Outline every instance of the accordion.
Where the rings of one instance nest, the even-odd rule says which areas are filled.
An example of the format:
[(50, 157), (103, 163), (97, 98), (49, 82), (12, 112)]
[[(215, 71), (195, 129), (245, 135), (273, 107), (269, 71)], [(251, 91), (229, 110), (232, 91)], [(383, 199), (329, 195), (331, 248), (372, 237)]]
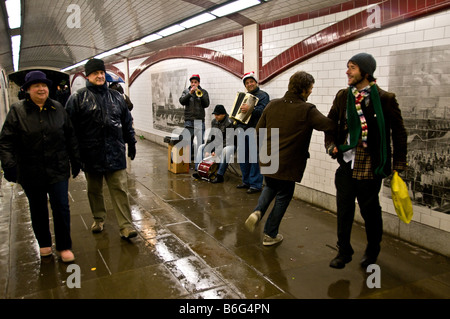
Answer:
[[(251, 117), (253, 111), (259, 100), (257, 97), (249, 93), (238, 92), (236, 96), (232, 110), (230, 116), (230, 118), (234, 120), (234, 125), (236, 122), (240, 122), (244, 124), (248, 123)], [(248, 113), (242, 113), (240, 108), (243, 104), (247, 104), (249, 107)]]

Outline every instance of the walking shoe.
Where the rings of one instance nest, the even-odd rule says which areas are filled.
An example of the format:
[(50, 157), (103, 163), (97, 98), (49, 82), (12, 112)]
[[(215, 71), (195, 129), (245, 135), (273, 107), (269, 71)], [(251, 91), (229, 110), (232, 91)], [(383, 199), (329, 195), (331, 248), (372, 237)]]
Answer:
[(250, 186), (246, 184), (242, 183), (244, 184), (240, 184), (235, 187), (239, 189), (245, 189), (243, 188), (247, 189), (251, 187)]
[(91, 231), (94, 233), (99, 233), (103, 231), (104, 225), (104, 221), (95, 220), (91, 227)]
[(127, 239), (133, 238), (137, 236), (137, 231), (130, 227), (126, 227), (126, 228), (120, 230), (120, 235), (122, 238)]
[(215, 179), (213, 179), (212, 178), (211, 183), (222, 183), (224, 182), (224, 178), (223, 176), (218, 174)]
[(266, 234), (264, 235), (263, 244), (265, 246), (269, 246), (274, 245), (282, 241), (283, 240), (283, 236), (280, 234), (276, 234), (278, 235), (274, 238)]
[(369, 265), (374, 264), (375, 264), (377, 260), (377, 256), (372, 256), (366, 253), (365, 253), (363, 257), (360, 262), (360, 266), (364, 269), (366, 269)]
[(250, 187), (247, 191), (247, 194), (252, 194), (261, 192), (261, 189), (258, 189)]
[(347, 263), (349, 263), (352, 259), (352, 257), (351, 256), (343, 255), (339, 253), (338, 254), (332, 261), (331, 261), (329, 266), (333, 268), (339, 269), (343, 269)]
[(249, 215), (249, 216), (245, 222), (245, 227), (246, 227), (248, 231), (253, 232), (261, 219), (261, 212), (259, 211), (254, 211), (253, 213)]
[(40, 248), (40, 256), (42, 257), (46, 257), (52, 255), (52, 248), (50, 247), (44, 247)]
[(73, 252), (71, 250), (67, 249), (67, 250), (60, 251), (60, 257), (62, 261), (66, 263), (73, 262), (75, 259)]

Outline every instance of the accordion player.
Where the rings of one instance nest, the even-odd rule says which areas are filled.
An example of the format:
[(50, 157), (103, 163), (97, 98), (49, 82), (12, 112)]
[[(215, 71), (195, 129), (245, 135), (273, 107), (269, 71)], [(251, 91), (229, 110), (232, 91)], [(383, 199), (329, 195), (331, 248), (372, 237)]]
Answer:
[[(234, 120), (234, 124), (240, 122), (246, 124), (248, 123), (251, 117), (253, 111), (259, 100), (260, 99), (250, 93), (238, 92), (236, 96), (232, 110), (230, 116), (230, 118)], [(241, 112), (241, 106), (246, 103), (249, 107), (249, 111), (245, 113)]]

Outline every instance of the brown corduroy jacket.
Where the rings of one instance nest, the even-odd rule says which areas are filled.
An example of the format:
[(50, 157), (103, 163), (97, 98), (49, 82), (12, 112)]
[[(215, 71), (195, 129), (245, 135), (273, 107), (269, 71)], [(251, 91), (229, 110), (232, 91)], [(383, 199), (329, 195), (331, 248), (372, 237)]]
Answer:
[[(303, 176), (309, 154), (308, 152), (313, 129), (324, 131), (336, 129), (333, 121), (329, 119), (316, 109), (314, 105), (305, 101), (302, 97), (288, 91), (283, 98), (272, 100), (266, 107), (256, 127), (259, 138), (264, 138), (267, 142), (267, 153), (273, 160), (278, 160), (278, 170), (272, 174), (263, 174), (276, 179), (300, 182)], [(278, 128), (279, 149), (275, 148), (271, 153), (272, 141), (274, 137)], [(263, 137), (261, 133), (261, 128), (267, 128), (267, 134)], [(271, 164), (260, 162), (261, 167), (268, 166)]]

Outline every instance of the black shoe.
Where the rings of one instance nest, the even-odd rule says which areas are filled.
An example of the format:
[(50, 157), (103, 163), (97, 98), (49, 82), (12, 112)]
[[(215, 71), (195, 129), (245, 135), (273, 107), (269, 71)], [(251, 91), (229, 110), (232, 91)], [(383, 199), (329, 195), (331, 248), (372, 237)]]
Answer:
[(361, 267), (365, 269), (370, 265), (373, 264), (375, 264), (377, 260), (377, 257), (373, 256), (371, 256), (365, 253), (363, 257), (360, 262)]
[(247, 194), (251, 194), (261, 192), (261, 189), (258, 189), (250, 187), (247, 191)]
[(236, 186), (236, 188), (241, 189), (247, 188), (246, 189), (250, 188), (250, 186), (246, 184), (242, 183), (244, 184), (240, 184)]
[(222, 175), (217, 175), (215, 179), (211, 180), (211, 183), (223, 183), (224, 181), (224, 179)]
[(343, 269), (347, 263), (349, 263), (352, 259), (352, 257), (339, 254), (331, 261), (329, 266), (333, 268), (339, 269)]

